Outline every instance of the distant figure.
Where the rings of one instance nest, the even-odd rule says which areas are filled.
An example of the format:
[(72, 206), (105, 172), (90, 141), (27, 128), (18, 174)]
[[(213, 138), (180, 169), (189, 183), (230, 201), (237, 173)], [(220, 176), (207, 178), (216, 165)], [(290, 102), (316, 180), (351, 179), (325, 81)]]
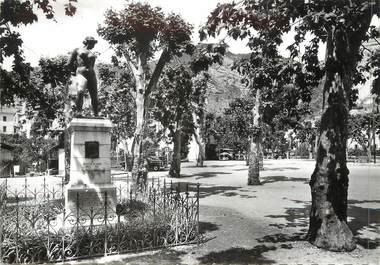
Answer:
[(82, 112), (84, 95), (86, 88), (89, 92), (94, 116), (97, 117), (99, 112), (98, 105), (97, 85), (97, 81), (94, 69), (95, 59), (96, 61), (96, 55), (91, 51), (94, 47), (97, 42), (97, 40), (92, 37), (86, 37), (83, 42), (84, 47), (74, 49), (67, 64), (68, 67), (72, 73), (76, 78), (75, 84), (77, 92), (77, 95), (75, 100), (76, 110), (80, 113)]

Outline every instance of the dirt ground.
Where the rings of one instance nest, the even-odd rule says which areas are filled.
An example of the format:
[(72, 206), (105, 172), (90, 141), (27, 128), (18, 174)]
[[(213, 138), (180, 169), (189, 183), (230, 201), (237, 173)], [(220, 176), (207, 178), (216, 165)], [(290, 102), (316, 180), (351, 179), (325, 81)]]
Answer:
[[(160, 251), (148, 252), (131, 255), (110, 256), (105, 258), (76, 262), (80, 264), (380, 264), (380, 165), (362, 164), (349, 164), (350, 176), (348, 220), (357, 242), (357, 248), (349, 253), (330, 252), (314, 247), (304, 240), (308, 227), (308, 219), (311, 197), (308, 182), (314, 167), (314, 161), (292, 160), (269, 160), (264, 162), (264, 169), (261, 173), (262, 186), (247, 186), (247, 168), (243, 161), (207, 161), (204, 168), (197, 168), (191, 163), (184, 163), (182, 171), (183, 177), (171, 181), (195, 185), (198, 181), (201, 185), (200, 192), (200, 228), (207, 241), (199, 245), (181, 247)], [(154, 172), (149, 175), (167, 179), (167, 172)]]

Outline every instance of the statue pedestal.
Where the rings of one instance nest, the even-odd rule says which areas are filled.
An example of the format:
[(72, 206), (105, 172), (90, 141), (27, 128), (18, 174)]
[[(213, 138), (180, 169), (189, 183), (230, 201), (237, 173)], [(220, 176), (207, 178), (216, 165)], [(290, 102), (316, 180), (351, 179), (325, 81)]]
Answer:
[(111, 139), (110, 132), (112, 125), (110, 121), (106, 119), (82, 118), (74, 118), (69, 125), (71, 151), (70, 160), (70, 180), (66, 187), (65, 193), (65, 207), (67, 212), (76, 215), (90, 214), (91, 207), (95, 213), (104, 213), (106, 207), (115, 210), (116, 204), (116, 190), (111, 181), (111, 159), (110, 155), (111, 143)]

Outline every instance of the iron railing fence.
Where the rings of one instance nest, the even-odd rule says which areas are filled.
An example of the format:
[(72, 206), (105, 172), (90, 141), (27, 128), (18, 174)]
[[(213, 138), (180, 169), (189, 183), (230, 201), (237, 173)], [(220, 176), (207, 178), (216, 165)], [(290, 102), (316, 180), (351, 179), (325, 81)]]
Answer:
[(68, 210), (64, 202), (64, 184), (57, 181), (52, 184), (45, 177), (40, 184), (28, 182), (32, 180), (24, 179), (22, 185), (13, 188), (7, 180), (1, 183), (3, 200), (0, 228), (0, 262), (15, 263), (55, 262), (146, 250), (199, 242), (199, 183), (194, 187), (189, 187), (189, 183), (184, 185), (169, 183), (156, 178), (149, 179), (147, 187), (139, 192), (133, 192), (131, 185), (131, 177), (123, 177), (113, 178), (117, 196), (116, 208), (107, 198), (111, 195), (104, 192), (102, 205), (92, 206), (88, 209), (80, 209), (81, 194), (77, 192), (75, 207)]

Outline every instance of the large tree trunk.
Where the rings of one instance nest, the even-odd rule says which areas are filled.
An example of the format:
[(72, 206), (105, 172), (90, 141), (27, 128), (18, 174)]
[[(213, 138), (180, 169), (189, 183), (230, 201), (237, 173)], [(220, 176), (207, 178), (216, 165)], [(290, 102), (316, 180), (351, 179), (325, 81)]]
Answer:
[[(122, 51), (134, 76), (136, 87), (136, 95), (135, 99), (136, 109), (136, 127), (134, 137), (134, 142), (132, 148), (133, 163), (132, 176), (134, 186), (138, 183), (145, 183), (146, 179), (141, 181), (141, 178), (147, 178), (147, 169), (144, 160), (142, 147), (143, 145), (143, 140), (145, 128), (149, 105), (149, 97), (151, 92), (155, 87), (165, 65), (170, 58), (168, 49), (164, 48), (148, 83), (147, 80), (146, 75), (148, 71), (147, 60), (150, 44), (142, 43), (138, 43), (141, 44), (139, 52), (136, 57), (136, 64), (133, 63), (127, 47), (122, 47)], [(144, 187), (138, 187), (139, 189)]]
[(194, 134), (194, 137), (196, 142), (198, 146), (198, 153), (196, 166), (198, 167), (202, 167), (204, 166), (205, 154), (205, 144), (203, 140), (200, 135), (199, 128), (198, 128)]
[(260, 116), (259, 111), (261, 100), (260, 90), (257, 90), (256, 94), (255, 105), (253, 109), (253, 126), (254, 130), (251, 134), (250, 141), (249, 160), (248, 181), (248, 185), (260, 185), (260, 158), (261, 154), (260, 145)]
[(137, 62), (137, 67), (134, 72), (134, 76), (136, 85), (136, 94), (135, 98), (136, 110), (136, 127), (134, 137), (134, 142), (132, 150), (133, 162), (132, 174), (133, 188), (139, 190), (145, 188), (141, 185), (146, 182), (146, 176), (147, 178), (146, 170), (144, 167), (144, 160), (142, 146), (143, 142), (145, 122), (147, 110), (145, 109), (146, 105), (145, 99), (146, 79), (146, 73), (147, 61), (145, 53), (141, 53), (138, 57)]
[(173, 151), (173, 157), (170, 168), (169, 173), (170, 177), (177, 178), (181, 177), (180, 176), (181, 162), (181, 133), (182, 135), (181, 129), (177, 127), (177, 128), (175, 132), (174, 131)]
[(200, 115), (199, 118), (199, 123), (197, 117), (197, 116), (194, 112), (193, 114), (193, 118), (194, 124), (198, 125), (197, 126), (196, 130), (195, 130), (193, 135), (196, 142), (198, 146), (198, 153), (196, 165), (198, 167), (202, 167), (204, 166), (205, 154), (205, 144), (201, 135), (201, 131), (203, 130), (204, 126), (204, 115)]
[(349, 98), (353, 83), (352, 80), (353, 72), (357, 64), (359, 48), (370, 23), (370, 15), (362, 17), (363, 27), (355, 32), (348, 32), (344, 27), (331, 29), (327, 37), (326, 56), (326, 72), (324, 82), (324, 95), (323, 110), (319, 135), (315, 169), (311, 177), (310, 183), (312, 199), (308, 237), (309, 242), (318, 247), (333, 251), (350, 251), (356, 248), (353, 235), (347, 224), (347, 211), (348, 179), (349, 171), (346, 164), (346, 150), (348, 130), (348, 124)]
[(318, 133), (316, 133), (314, 145), (313, 152), (314, 158), (318, 157), (317, 156), (318, 148), (319, 137)]

